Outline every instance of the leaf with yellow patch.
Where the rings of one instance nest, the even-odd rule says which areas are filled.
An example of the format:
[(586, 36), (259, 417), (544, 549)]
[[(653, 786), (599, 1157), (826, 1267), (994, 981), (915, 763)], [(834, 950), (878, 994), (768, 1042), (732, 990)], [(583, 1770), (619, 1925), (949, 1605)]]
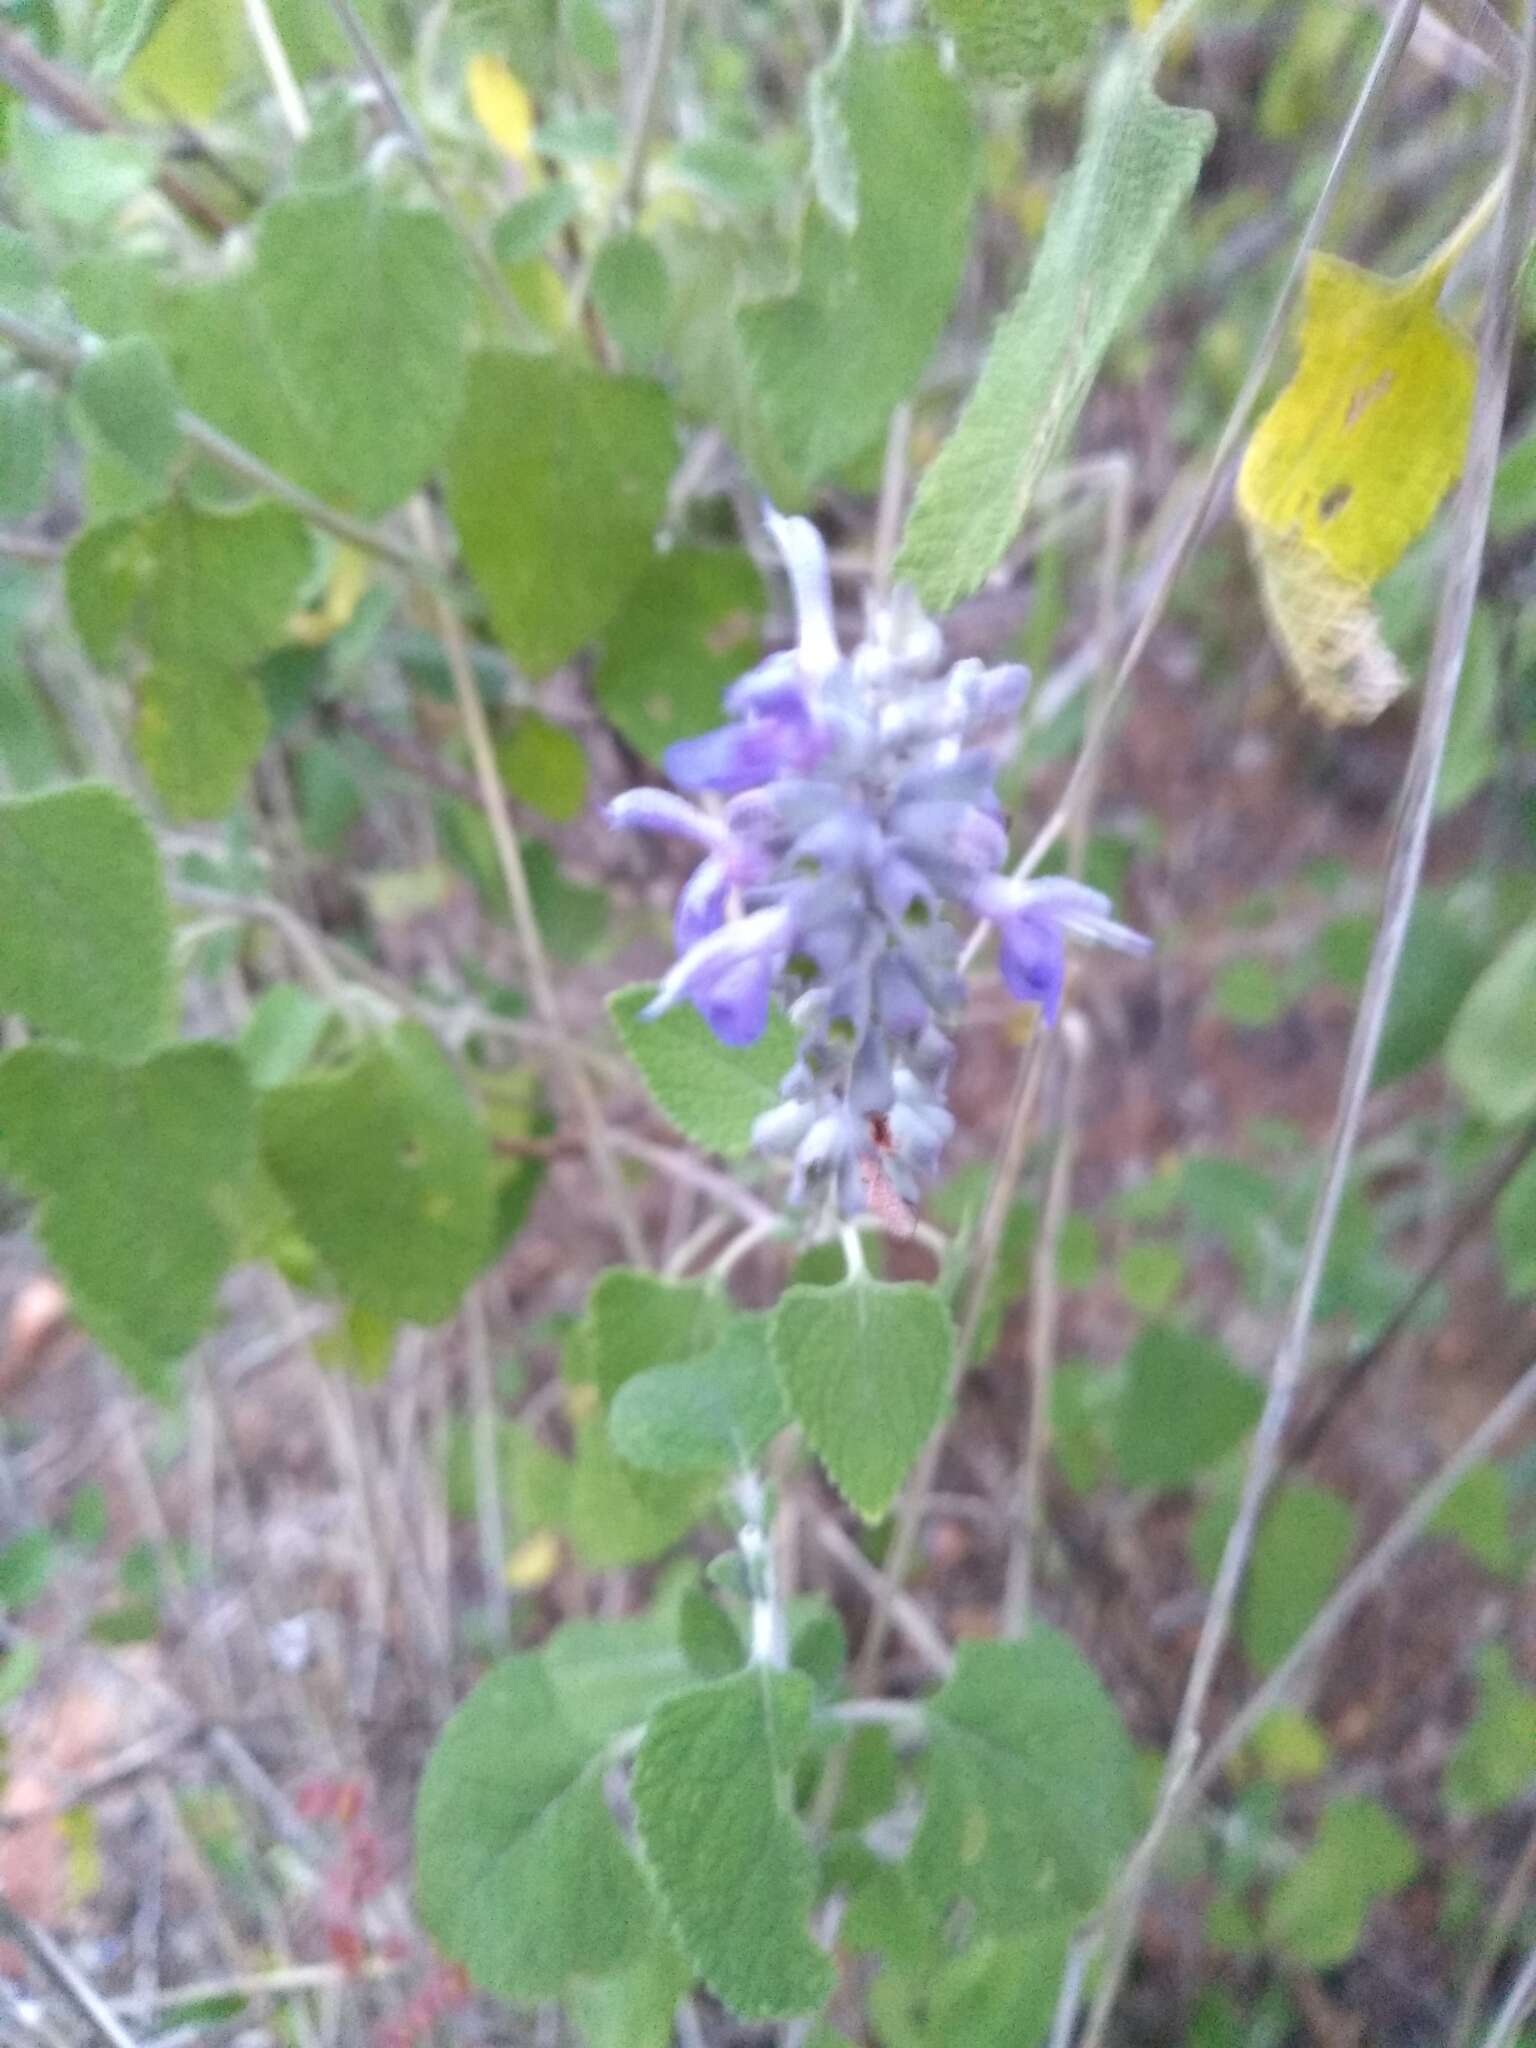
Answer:
[(1249, 523), (1247, 536), (1265, 610), (1304, 700), (1329, 724), (1366, 723), (1376, 718), (1405, 689), (1407, 679), (1385, 641), (1366, 586), (1337, 573), (1323, 553), (1297, 537), (1280, 534), (1259, 523)]
[(1246, 522), (1320, 560), (1335, 576), (1365, 590), (1391, 569), (1426, 526), (1462, 467), (1476, 381), (1475, 353), (1435, 303), (1444, 277), (1439, 265), (1405, 280), (1382, 279), (1332, 255), (1313, 257), (1305, 288), (1297, 372), (1253, 434), (1240, 473), (1236, 496)]
[(466, 70), (466, 85), (471, 111), (488, 138), (514, 163), (528, 166), (534, 159), (535, 108), (525, 85), (500, 57), (484, 52), (471, 58)]

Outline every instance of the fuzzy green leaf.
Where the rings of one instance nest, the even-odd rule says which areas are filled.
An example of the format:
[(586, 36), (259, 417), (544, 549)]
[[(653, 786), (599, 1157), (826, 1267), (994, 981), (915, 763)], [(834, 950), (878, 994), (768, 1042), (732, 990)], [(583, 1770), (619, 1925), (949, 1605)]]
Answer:
[(89, 1054), (42, 1046), (24, 1048), (0, 1062), (0, 1163), (41, 1203), (40, 1236), (85, 1326), (148, 1388), (165, 1390), (168, 1368), (189, 1348), (211, 1319), (216, 1287), (234, 1254), (233, 1224), (255, 1160), (251, 1095), (243, 1063), (231, 1049), (203, 1043), (173, 1048), (138, 1066), (117, 1066)]
[(1516, 1122), (1536, 1112), (1536, 921), (1517, 932), (1471, 988), (1459, 1010), (1446, 1043), (1446, 1062), (1454, 1082), (1473, 1109), (1491, 1123)]
[(1301, 1482), (1277, 1490), (1261, 1519), (1248, 1578), (1240, 1601), (1238, 1632), (1244, 1648), (1260, 1670), (1269, 1671), (1282, 1660), (1332, 1590), (1353, 1543), (1353, 1517), (1349, 1504), (1336, 1494)]
[(1527, 1160), (1500, 1195), (1495, 1214), (1496, 1234), (1503, 1266), (1506, 1290), (1515, 1298), (1536, 1294), (1536, 1155)]
[(0, 382), (0, 518), (11, 520), (29, 518), (41, 509), (48, 495), (58, 436), (58, 404), (54, 392), (40, 379), (28, 376)]
[(1446, 1798), (1453, 1811), (1467, 1815), (1488, 1815), (1516, 1800), (1536, 1781), (1536, 1694), (1518, 1680), (1508, 1648), (1501, 1644), (1489, 1644), (1479, 1657), (1477, 1709), (1450, 1758), (1445, 1775)]
[(682, 1363), (657, 1365), (626, 1380), (613, 1400), (608, 1425), (616, 1449), (627, 1461), (646, 1470), (665, 1473), (719, 1470), (748, 1464), (788, 1419), (769, 1353), (767, 1316), (742, 1314), (733, 1318), (720, 1341), (704, 1354)]
[(858, 217), (853, 231), (817, 205), (805, 223), (799, 284), (791, 295), (744, 307), (737, 318), (748, 368), (762, 413), (789, 463), (805, 485), (826, 477), (878, 441), (892, 409), (909, 394), (939, 339), (965, 264), (978, 164), (977, 137), (962, 88), (942, 74), (933, 51), (914, 40), (883, 47), (856, 42), (838, 69), (839, 107), (849, 158), (842, 177), (857, 193)]
[(71, 550), (66, 565), (66, 586), (73, 620), (90, 655), (103, 669), (114, 666), (123, 640), (130, 637), (166, 668), (233, 673), (249, 665), (281, 640), (311, 561), (310, 538), (294, 514), (272, 503), (235, 515), (207, 513), (178, 498), (145, 517), (116, 520), (87, 531)]
[(609, 1268), (593, 1288), (589, 1310), (592, 1375), (606, 1403), (634, 1375), (656, 1366), (683, 1361), (710, 1349), (723, 1334), (731, 1311), (724, 1297), (695, 1282), (670, 1282), (632, 1268)]
[(726, 684), (757, 660), (760, 650), (758, 619), (765, 599), (761, 579), (745, 551), (680, 547), (650, 562), (609, 628), (592, 687), (605, 716), (638, 751), (657, 764), (672, 741), (699, 733), (722, 722), (721, 696)]
[(1118, 1712), (1096, 1675), (1069, 1639), (1038, 1621), (1022, 1643), (962, 1643), (952, 1675), (929, 1703), (931, 1734), (925, 1813), (913, 1851), (913, 1874), (922, 1894), (943, 1909), (958, 1897), (972, 1901), (982, 1929), (1012, 1932), (1025, 1905), (1042, 1918), (1072, 1907), (1086, 1912), (1096, 1905), (1135, 1834), (1139, 1817), (1134, 1752)]
[(71, 387), (74, 404), (85, 422), (91, 440), (154, 489), (163, 489), (181, 445), (176, 389), (168, 361), (157, 341), (142, 333), (111, 341), (86, 357)]
[(888, 1283), (857, 1277), (836, 1286), (795, 1286), (784, 1293), (773, 1316), (773, 1351), (789, 1405), (840, 1492), (867, 1521), (878, 1521), (889, 1510), (906, 1474), (946, 1409), (954, 1360), (954, 1336), (948, 1309), (934, 1289), (915, 1283)]
[(104, 785), (82, 784), (0, 801), (0, 1008), (19, 1012), (33, 1028), (94, 1050), (131, 1058), (147, 1051), (165, 1035), (173, 1000), (170, 914), (158, 854), (146, 824), (125, 797)]
[(275, 373), (346, 502), (374, 514), (405, 498), (437, 464), (464, 400), (464, 333), (473, 305), (472, 281), (453, 232), (439, 213), (389, 201), (375, 178), (363, 177), (340, 187), (322, 187), (292, 194), (265, 208), (258, 227), (255, 281)]
[(448, 502), (470, 571), (485, 598), (496, 635), (513, 657), (535, 677), (547, 674), (606, 626), (646, 567), (676, 454), (670, 403), (660, 387), (633, 377), (607, 377), (557, 358), (486, 352), (471, 363), (466, 404), (448, 459)]
[(650, 1722), (636, 1761), (631, 1788), (643, 1850), (683, 1952), (715, 1993), (744, 2019), (784, 2016), (810, 2011), (823, 2003), (835, 1979), (830, 1960), (811, 1940), (805, 1924), (814, 1898), (814, 1859), (788, 1804), (788, 1776), (808, 1730), (812, 1686), (803, 1675), (754, 1668), (663, 1703)]
[(1412, 1838), (1384, 1807), (1369, 1798), (1336, 1799), (1324, 1810), (1316, 1840), (1301, 1861), (1281, 1880), (1268, 1904), (1266, 1937), (1295, 1959), (1314, 1968), (1331, 1967), (1345, 1961), (1358, 1945), (1370, 1904), (1409, 1883), (1420, 1863)]
[(1172, 1325), (1152, 1324), (1141, 1333), (1126, 1362), (1126, 1380), (1117, 1417), (1116, 1457), (1126, 1485), (1170, 1488), (1180, 1486), (1231, 1449), (1255, 1423), (1263, 1399), (1257, 1384), (1233, 1365), (1224, 1350)]
[(976, 589), (1010, 546), (1043, 473), (1068, 438), (1109, 345), (1135, 303), (1173, 221), (1188, 198), (1215, 130), (1208, 114), (1161, 103), (1148, 84), (1148, 54), (1135, 46), (1106, 67), (1091, 99), (1078, 160), (1053, 209), (1027, 287), (999, 327), (974, 391), (953, 433), (919, 487), (896, 566), (931, 610), (944, 610)]
[(652, 1918), (645, 1886), (606, 1805), (601, 1746), (570, 1724), (540, 1658), (510, 1657), (486, 1676), (445, 1726), (425, 1770), (416, 1808), (417, 1895), (424, 1926), (445, 1954), (462, 1964), (480, 1987), (514, 2003), (558, 1996), (572, 1976), (611, 1970), (637, 1954)]
[(777, 1009), (760, 1039), (744, 1049), (723, 1046), (691, 1005), (681, 1005), (652, 1020), (639, 1015), (656, 991), (654, 985), (642, 984), (619, 990), (609, 998), (609, 1010), (620, 1036), (660, 1108), (685, 1137), (702, 1148), (735, 1158), (750, 1150), (752, 1126), (759, 1114), (780, 1104), (779, 1085), (796, 1058), (797, 1042), (793, 1029)]
[(409, 1021), (370, 1043), (344, 1065), (304, 1076), (267, 1092), (259, 1105), (262, 1158), (303, 1229), (352, 1303), (387, 1318), (430, 1324), (449, 1316), (490, 1251), (492, 1176), (488, 1139), (452, 1068), (424, 1027)]
[(1045, 78), (1087, 54), (1098, 31), (1114, 10), (1112, 0), (929, 0), (936, 22), (954, 38), (961, 62), (969, 73), (993, 83), (1015, 85)]
[(266, 701), (257, 683), (249, 675), (220, 675), (161, 667), (151, 671), (139, 685), (135, 736), (139, 753), (167, 812), (175, 819), (221, 818), (236, 804), (269, 733)]

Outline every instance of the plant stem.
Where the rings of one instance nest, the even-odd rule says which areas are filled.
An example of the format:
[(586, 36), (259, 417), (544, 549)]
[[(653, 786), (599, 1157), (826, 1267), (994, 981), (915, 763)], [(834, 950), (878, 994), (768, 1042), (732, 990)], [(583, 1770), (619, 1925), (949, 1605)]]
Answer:
[(377, 91), (391, 121), (421, 173), (442, 216), (461, 245), (514, 341), (524, 345), (540, 343), (535, 327), (512, 294), (495, 259), (464, 216), (436, 165), (427, 138), (350, 0), (329, 0), (329, 5), (361, 65)]
[(488, 1616), (494, 1641), (502, 1651), (512, 1646), (511, 1604), (506, 1572), (508, 1550), (501, 1480), (495, 1379), (492, 1369), (485, 1303), (479, 1286), (471, 1286), (465, 1298), (463, 1320), (467, 1343), (469, 1393), (472, 1402), (471, 1439), (478, 1534)]
[(1536, 1879), (1536, 1827), (1532, 1828), (1501, 1892), (1460, 2001), (1448, 2048), (1468, 2048), (1492, 1977), (1511, 1934), (1520, 1919)]
[(1484, 2043), (1484, 2048), (1512, 2048), (1522, 2023), (1536, 2007), (1536, 1950), (1533, 1950), (1519, 1974)]
[(46, 1931), (19, 1915), (0, 1897), (0, 1932), (16, 1942), (45, 1974), (98, 2039), (109, 2044), (109, 2048), (137, 2048), (132, 2036)]
[(758, 1473), (750, 1468), (739, 1473), (732, 1487), (732, 1497), (741, 1518), (737, 1541), (747, 1579), (750, 1602), (749, 1662), (755, 1666), (782, 1671), (788, 1664), (787, 1620), (779, 1593), (773, 1533), (769, 1526), (767, 1487)]
[(631, 218), (637, 210), (644, 183), (646, 163), (659, 114), (662, 89), (680, 25), (681, 0), (652, 0), (645, 49), (635, 98), (628, 123), (619, 182), (603, 228), (571, 289), (571, 320), (577, 325), (587, 307), (597, 255), (615, 227)]
[[(1225, 1547), (1177, 1721), (1171, 1754), (1149, 1836), (1165, 1832), (1179, 1789), (1173, 1780), (1179, 1754), (1198, 1734), (1270, 1484), (1279, 1468), (1286, 1428), (1301, 1377), (1318, 1290), (1352, 1159), (1424, 859), (1434, 800), (1480, 576), (1516, 328), (1518, 275), (1529, 221), (1533, 161), (1536, 157), (1536, 0), (1527, 0), (1521, 75), (1510, 125), (1507, 184), (1501, 205), (1498, 242), (1479, 334), (1479, 375), (1464, 472), (1452, 515), (1446, 573), (1419, 717), (1390, 852), (1382, 913), (1351, 1040), (1334, 1125), (1297, 1283), (1245, 1477), (1236, 1519)], [(1101, 2048), (1134, 1938), (1148, 1867), (1121, 1900), (1083, 2048)]]
[[(978, 1231), (976, 1259), (966, 1313), (956, 1345), (955, 1376), (957, 1383), (969, 1365), (991, 1285), (1007, 1219), (1028, 1146), (1043, 1066), (1043, 1035), (1037, 1032), (1022, 1056), (1010, 1118)], [(942, 1447), (943, 1431), (934, 1431), (905, 1483), (881, 1577), (849, 1687), (855, 1697), (871, 1691), (890, 1622), (892, 1596), (903, 1588), (911, 1570), (926, 1504)]]
[(1082, 1087), (1090, 1045), (1086, 1022), (1072, 1011), (1062, 1019), (1061, 1036), (1067, 1068), (1059, 1131), (1033, 1256), (1027, 1354), (1029, 1366), (1028, 1411), (1023, 1455), (1007, 1502), (1013, 1524), (999, 1618), (999, 1634), (1006, 1639), (1024, 1634), (1030, 1625), (1032, 1580), (1040, 1533), (1043, 1481), (1051, 1428), (1051, 1405), (1059, 1326), (1058, 1250), (1069, 1205), (1082, 1102)]
[(1431, 254), (1411, 275), (1414, 282), (1434, 285), (1436, 291), (1442, 288), (1450, 272), (1495, 220), (1507, 181), (1507, 169), (1501, 168), (1468, 212)]
[[(534, 1007), (553, 1038), (566, 1089), (583, 1129), (587, 1151), (627, 1258), (637, 1265), (648, 1265), (646, 1249), (588, 1075), (571, 1046), (538, 923), (516, 833), (497, 766), (492, 737), (459, 617), (435, 590), (431, 594), (436, 626), (450, 671), (460, 719), (522, 952)], [(434, 548), (431, 509), (419, 499), (412, 510), (424, 549)]]
[(285, 124), (294, 140), (302, 141), (311, 133), (312, 125), (307, 106), (267, 0), (243, 0), (247, 23)]

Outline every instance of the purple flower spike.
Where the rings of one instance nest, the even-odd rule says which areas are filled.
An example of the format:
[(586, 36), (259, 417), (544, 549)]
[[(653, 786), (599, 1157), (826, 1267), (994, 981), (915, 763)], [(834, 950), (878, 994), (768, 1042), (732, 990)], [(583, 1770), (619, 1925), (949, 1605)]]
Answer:
[(944, 1102), (954, 1052), (948, 1030), (963, 998), (957, 916), (981, 914), (999, 927), (1003, 981), (1054, 1023), (1061, 1004), (1069, 939), (1140, 951), (1149, 942), (1115, 921), (1102, 894), (1060, 877), (1024, 882), (1003, 876), (1009, 841), (995, 791), (996, 771), (1029, 679), (1025, 670), (966, 661), (944, 670), (940, 635), (903, 593), (871, 619), (866, 639), (845, 657), (836, 640), (827, 557), (814, 526), (768, 513), (767, 525), (786, 562), (799, 627), (796, 647), (762, 662), (725, 691), (726, 725), (668, 749), (665, 767), (678, 786), (726, 798), (714, 807), (663, 790), (633, 790), (609, 806), (609, 821), (689, 838), (706, 852), (675, 905), (676, 960), (644, 1015), (690, 1001), (723, 1044), (742, 1047), (760, 1038), (777, 996), (799, 1037), (799, 1054), (780, 1085), (781, 1103), (758, 1118), (753, 1139), (761, 1152), (791, 1161), (790, 1201), (816, 1200), (846, 1214), (913, 1201), (937, 1170), (954, 1122)]

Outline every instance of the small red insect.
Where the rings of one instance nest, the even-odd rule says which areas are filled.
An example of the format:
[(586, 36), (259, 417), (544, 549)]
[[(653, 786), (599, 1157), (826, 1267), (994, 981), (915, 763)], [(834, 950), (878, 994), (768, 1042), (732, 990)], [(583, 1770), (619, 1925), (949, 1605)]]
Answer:
[(874, 1112), (868, 1116), (873, 1150), (860, 1156), (859, 1169), (870, 1211), (895, 1234), (909, 1239), (916, 1233), (917, 1215), (901, 1196), (884, 1169), (880, 1155), (896, 1151), (887, 1112)]

